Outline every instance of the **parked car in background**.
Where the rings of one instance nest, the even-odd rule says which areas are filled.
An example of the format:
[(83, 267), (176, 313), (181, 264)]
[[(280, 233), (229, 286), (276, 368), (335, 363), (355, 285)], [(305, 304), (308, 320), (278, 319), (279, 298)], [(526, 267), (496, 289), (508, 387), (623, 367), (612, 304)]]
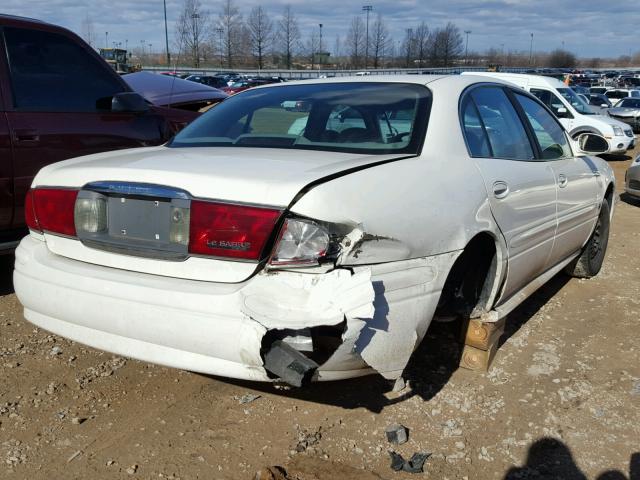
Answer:
[(589, 94), (604, 94), (606, 91), (611, 89), (611, 87), (590, 87), (589, 92)]
[(601, 115), (606, 115), (607, 110), (612, 107), (612, 104), (608, 98), (603, 94), (592, 94), (587, 95), (587, 102), (593, 111)]
[(175, 77), (160, 75), (149, 72), (138, 72), (122, 76), (133, 90), (139, 93), (152, 104), (195, 112), (200, 112), (225, 99), (228, 95), (221, 90), (199, 83)]
[(617, 102), (613, 108), (608, 109), (608, 113), (611, 117), (630, 125), (634, 131), (640, 131), (640, 98), (633, 98), (627, 97)]
[(597, 114), (568, 87), (558, 80), (548, 77), (542, 76), (508, 73), (480, 72), (464, 72), (463, 75), (479, 75), (492, 78), (498, 78), (512, 83), (530, 92), (542, 101), (556, 115), (567, 130), (572, 138), (576, 138), (581, 134), (587, 132), (596, 133), (606, 138), (609, 144), (609, 153), (617, 154), (623, 153), (635, 146), (635, 137), (631, 128), (626, 124), (607, 116)]
[(608, 90), (604, 93), (614, 105), (618, 101), (624, 98), (640, 98), (640, 90), (634, 89), (628, 89), (619, 88), (613, 89)]
[(630, 195), (640, 200), (640, 157), (639, 155), (629, 167), (625, 173), (625, 192)]
[(63, 28), (37, 20), (5, 15), (0, 15), (0, 251), (10, 251), (26, 232), (24, 220), (24, 198), (36, 172), (48, 164), (72, 157), (118, 149), (163, 144), (182, 126), (195, 117), (194, 113), (173, 109), (154, 107), (133, 91), (115, 71), (94, 50), (75, 34)]
[(227, 82), (223, 78), (216, 76), (207, 76), (195, 75), (191, 75), (185, 78), (186, 80), (194, 82), (203, 84), (211, 87), (219, 89), (223, 88), (227, 86)]
[[(16, 251), (14, 286), (27, 320), (41, 328), (91, 346), (151, 362), (204, 373), (262, 381), (283, 380), (297, 386), (312, 380), (330, 380), (377, 372), (389, 380), (399, 378), (435, 315), (499, 320), (563, 268), (574, 277), (596, 276), (604, 260), (615, 189), (613, 172), (604, 160), (588, 155), (607, 151), (607, 142), (596, 134), (583, 134), (573, 142), (553, 114), (531, 94), (509, 83), (478, 76), (395, 76), (391, 75), (312, 80), (259, 87), (234, 95), (194, 121), (165, 146), (82, 157), (43, 168), (32, 184), (27, 215), (31, 231)], [(308, 117), (299, 134), (288, 134), (293, 122)], [(306, 112), (284, 108), (304, 100)]]
[(269, 78), (256, 78), (252, 79), (249, 79), (236, 82), (227, 87), (220, 89), (230, 95), (235, 94), (240, 92), (257, 86), (266, 85), (272, 83), (279, 83), (279, 80), (273, 80)]

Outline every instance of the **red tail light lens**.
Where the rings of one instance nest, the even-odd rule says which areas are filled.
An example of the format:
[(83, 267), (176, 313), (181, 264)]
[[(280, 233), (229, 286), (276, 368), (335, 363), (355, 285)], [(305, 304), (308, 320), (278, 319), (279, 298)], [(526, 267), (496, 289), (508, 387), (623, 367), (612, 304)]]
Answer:
[(27, 193), (25, 199), (24, 209), (25, 215), (25, 221), (28, 228), (41, 233), (41, 229), (36, 218), (34, 209), (33, 192), (34, 192), (31, 188)]
[(259, 260), (265, 245), (274, 228), (280, 214), (280, 210), (200, 201), (193, 200), (191, 204), (190, 219), (189, 252), (195, 254), (253, 260)]
[(70, 236), (76, 236), (76, 232), (74, 220), (74, 211), (75, 203), (78, 192), (77, 190), (54, 189), (44, 188), (36, 188), (32, 193), (33, 210), (35, 215), (34, 219), (38, 230)]

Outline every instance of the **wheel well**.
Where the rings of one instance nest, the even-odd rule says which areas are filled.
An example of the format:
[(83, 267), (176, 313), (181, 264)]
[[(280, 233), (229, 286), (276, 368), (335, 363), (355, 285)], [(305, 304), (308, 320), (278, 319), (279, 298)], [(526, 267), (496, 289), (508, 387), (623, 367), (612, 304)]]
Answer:
[(607, 202), (610, 208), (613, 207), (613, 200), (614, 190), (613, 183), (610, 183), (607, 188), (604, 198)]
[(497, 269), (496, 246), (494, 237), (484, 232), (475, 236), (467, 245), (452, 267), (445, 282), (436, 312), (437, 316), (471, 316), (474, 311), (478, 309), (484, 310), (483, 306), (487, 303), (492, 287), (492, 274)]
[(578, 127), (577, 129), (572, 131), (570, 135), (572, 139), (575, 139), (577, 135), (585, 133), (592, 133), (597, 134), (602, 136), (601, 132), (594, 128), (586, 127)]

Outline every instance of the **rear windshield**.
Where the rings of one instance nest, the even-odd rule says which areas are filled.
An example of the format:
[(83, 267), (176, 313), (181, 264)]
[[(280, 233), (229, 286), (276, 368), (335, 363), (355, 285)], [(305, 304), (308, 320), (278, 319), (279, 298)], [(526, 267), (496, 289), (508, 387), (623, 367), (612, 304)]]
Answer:
[(283, 148), (374, 154), (404, 153), (418, 154), (424, 137), (431, 98), (429, 90), (422, 85), (392, 83), (352, 82), (299, 85), (288, 85), (269, 88), (249, 90), (229, 98), (196, 120), (179, 133), (168, 146), (173, 147), (220, 146), (232, 147)]

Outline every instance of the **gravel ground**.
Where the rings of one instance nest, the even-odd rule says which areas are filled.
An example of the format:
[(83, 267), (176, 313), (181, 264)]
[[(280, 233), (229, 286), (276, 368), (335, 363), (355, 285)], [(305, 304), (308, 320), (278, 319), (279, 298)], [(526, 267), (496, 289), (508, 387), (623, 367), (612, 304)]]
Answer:
[[(488, 374), (456, 369), (459, 352), (455, 324), (435, 324), (408, 367), (410, 386), (397, 394), (378, 376), (311, 386), (301, 390), (282, 389), (270, 385), (233, 381), (164, 368), (100, 352), (49, 334), (25, 322), (11, 285), (11, 258), (3, 258), (0, 276), (0, 479), (115, 479), (119, 478), (252, 479), (261, 468), (260, 479), (385, 479), (398, 478), (471, 479), (640, 479), (640, 248), (640, 202), (618, 200), (607, 257), (601, 274), (592, 280), (578, 280), (557, 276), (509, 316), (504, 341)], [(390, 469), (390, 448), (408, 458), (415, 452), (430, 452), (423, 474), (396, 473)], [(396, 422), (409, 428), (409, 441), (396, 447), (385, 440), (385, 427)], [(632, 157), (610, 158), (621, 189), (624, 172)]]

